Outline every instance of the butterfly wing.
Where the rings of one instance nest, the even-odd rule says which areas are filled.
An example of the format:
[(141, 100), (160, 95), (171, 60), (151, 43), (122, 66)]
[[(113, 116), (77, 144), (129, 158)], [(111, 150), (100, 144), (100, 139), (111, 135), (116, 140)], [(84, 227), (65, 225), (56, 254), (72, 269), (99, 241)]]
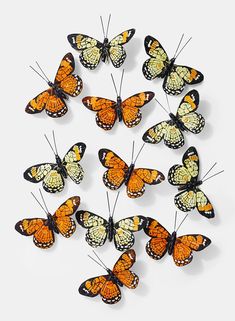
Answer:
[(134, 245), (134, 241), (135, 241), (133, 233), (141, 230), (145, 225), (145, 218), (142, 216), (132, 216), (134, 217), (129, 217), (121, 220), (114, 225), (114, 241), (116, 249), (121, 251), (129, 249)]
[(83, 87), (83, 83), (81, 78), (77, 75), (73, 74), (75, 67), (75, 63), (73, 55), (71, 53), (67, 53), (63, 58), (57, 71), (54, 83), (62, 89), (64, 93), (65, 93), (73, 97), (75, 97), (79, 95), (80, 94)]
[(56, 211), (53, 216), (53, 219), (59, 231), (64, 237), (68, 238), (74, 233), (76, 229), (76, 225), (74, 221), (70, 216), (74, 214), (80, 204), (80, 198), (79, 196), (75, 196), (66, 200)]
[(192, 261), (193, 257), (193, 255), (192, 251), (200, 251), (206, 248), (211, 243), (210, 239), (202, 235), (193, 234), (191, 235), (186, 235), (179, 237), (177, 237), (174, 248), (173, 253), (173, 259), (176, 265), (179, 266), (184, 266), (188, 264)]
[(83, 34), (71, 34), (67, 37), (71, 46), (75, 49), (79, 51), (81, 51), (81, 53), (79, 57), (80, 61), (84, 67), (85, 67), (92, 70), (95, 69), (100, 61), (103, 44), (97, 40), (93, 38)]
[(194, 90), (192, 90), (186, 94), (183, 98), (181, 102), (177, 111), (176, 117), (182, 122), (185, 128), (191, 132), (196, 134), (200, 133), (203, 128), (204, 128), (205, 122), (205, 121), (202, 115), (195, 112), (197, 110), (199, 103), (199, 95), (198, 91)]
[(113, 125), (114, 125), (117, 118), (117, 114), (115, 108), (116, 102), (111, 100), (99, 97), (87, 96), (88, 97), (84, 97), (82, 101), (84, 105), (85, 106), (89, 109), (97, 112), (96, 117), (96, 122), (98, 126), (105, 130), (108, 130), (112, 129)]
[(83, 169), (79, 163), (79, 162), (82, 158), (84, 154), (86, 149), (86, 145), (84, 143), (80, 142), (73, 145), (66, 154), (64, 158), (63, 159), (63, 164), (70, 178), (77, 184), (79, 184), (82, 180), (84, 176), (84, 172)]
[(143, 65), (142, 71), (146, 79), (151, 80), (155, 79), (157, 77), (164, 77), (166, 73), (167, 67), (169, 63), (169, 59), (166, 52), (165, 51), (158, 40), (148, 35), (145, 39), (144, 44), (146, 52), (151, 58), (145, 61)]
[(152, 100), (155, 94), (153, 92), (147, 91), (149, 92), (142, 92), (134, 95), (130, 97), (123, 101), (121, 106), (122, 110), (122, 112), (123, 120), (126, 126), (130, 128), (135, 126), (138, 125), (141, 120), (142, 116), (140, 111), (139, 109)]
[(105, 242), (107, 238), (108, 232), (108, 224), (107, 220), (103, 219), (102, 217), (90, 212), (86, 211), (78, 211), (76, 214), (76, 218), (79, 224), (83, 227), (87, 229), (86, 238), (86, 240), (89, 245), (93, 247), (97, 247), (102, 246)]
[(108, 51), (110, 59), (112, 63), (115, 68), (119, 68), (123, 63), (126, 57), (126, 53), (123, 47), (123, 44), (127, 43), (134, 35), (135, 33), (135, 29), (130, 29), (123, 32), (111, 40), (108, 45), (109, 47)]
[(110, 189), (115, 190), (119, 188), (124, 182), (126, 173), (128, 169), (128, 167), (126, 163), (116, 154), (110, 150), (108, 149), (100, 149), (99, 152), (99, 159), (103, 166), (109, 169), (103, 174), (103, 181), (106, 187)]
[(163, 174), (160, 171), (153, 169), (137, 168), (139, 169), (134, 169), (127, 184), (127, 195), (131, 198), (136, 198), (140, 197), (144, 194), (145, 190), (145, 183), (146, 183), (150, 185), (155, 185), (161, 183), (165, 178)]
[(185, 87), (185, 84), (196, 84), (201, 82), (204, 78), (202, 74), (198, 71), (192, 68), (184, 66), (174, 65), (173, 65), (170, 71), (165, 78), (163, 84), (163, 88), (166, 93), (170, 95), (176, 95), (181, 94)]
[(165, 254), (167, 252), (168, 238), (170, 237), (170, 233), (157, 221), (153, 218), (147, 217), (146, 220), (146, 225), (144, 229), (145, 233), (149, 236), (151, 237), (151, 238), (146, 245), (146, 251), (149, 256), (154, 259), (157, 260), (161, 259)]
[(144, 134), (142, 138), (146, 143), (157, 144), (163, 139), (165, 145), (170, 148), (174, 149), (178, 149), (184, 145), (184, 137), (180, 129), (170, 120), (166, 121), (163, 121), (153, 126), (147, 130)]
[(199, 189), (197, 189), (196, 194), (196, 204), (198, 212), (202, 215), (207, 218), (212, 218), (215, 216), (213, 207), (207, 196), (206, 196), (204, 192)]
[(23, 235), (28, 236), (34, 235), (33, 241), (36, 246), (40, 248), (45, 249), (50, 248), (54, 243), (54, 234), (52, 230), (45, 224), (47, 224), (47, 220), (45, 219), (37, 218), (34, 218), (30, 219), (24, 219), (16, 223), (15, 227), (16, 231)]
[(135, 262), (136, 260), (136, 255), (134, 250), (130, 248), (130, 250), (125, 251), (120, 257), (114, 266), (113, 271), (115, 275), (121, 282), (123, 284), (129, 288), (133, 289), (137, 287), (139, 280), (138, 276), (133, 272), (129, 270)]

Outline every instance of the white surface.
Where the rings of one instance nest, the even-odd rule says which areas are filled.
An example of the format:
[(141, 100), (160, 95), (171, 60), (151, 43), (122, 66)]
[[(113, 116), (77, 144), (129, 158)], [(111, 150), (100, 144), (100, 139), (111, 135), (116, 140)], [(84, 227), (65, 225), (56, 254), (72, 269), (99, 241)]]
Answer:
[[(234, 313), (233, 304), (234, 270), (234, 145), (234, 72), (233, 68), (234, 50), (234, 37), (232, 33), (233, 10), (232, 1), (207, 2), (198, 0), (196, 4), (186, 1), (144, 1), (135, 6), (133, 1), (37, 1), (6, 1), (2, 7), (1, 30), (1, 166), (1, 179), (2, 187), (0, 232), (1, 238), (1, 318), (5, 321), (16, 320), (101, 320), (156, 319), (193, 320), (231, 320)], [(68, 180), (63, 192), (56, 195), (45, 194), (47, 203), (52, 212), (67, 198), (76, 194), (81, 196), (82, 201), (80, 209), (88, 209), (105, 217), (107, 210), (105, 191), (101, 178), (104, 169), (99, 162), (97, 154), (99, 148), (111, 148), (128, 162), (130, 158), (132, 140), (135, 139), (137, 148), (141, 147), (143, 131), (166, 117), (164, 111), (154, 102), (143, 108), (143, 119), (140, 125), (131, 130), (118, 123), (108, 134), (95, 125), (95, 114), (81, 104), (82, 96), (97, 95), (114, 99), (115, 93), (110, 78), (111, 70), (119, 83), (121, 69), (116, 70), (110, 65), (101, 64), (95, 71), (85, 70), (78, 61), (78, 53), (71, 48), (66, 38), (69, 33), (81, 32), (102, 40), (102, 32), (99, 19), (101, 13), (106, 20), (110, 11), (112, 15), (109, 38), (128, 28), (136, 27), (136, 36), (126, 45), (127, 57), (124, 65), (126, 72), (123, 85), (123, 98), (143, 90), (154, 90), (157, 98), (165, 104), (165, 96), (161, 87), (162, 81), (148, 82), (141, 73), (142, 64), (147, 57), (143, 45), (144, 37), (149, 34), (159, 39), (169, 55), (173, 54), (182, 32), (194, 38), (179, 57), (178, 62), (197, 68), (205, 74), (205, 81), (195, 88), (199, 90), (201, 98), (199, 111), (205, 116), (207, 125), (200, 135), (186, 134), (186, 145), (178, 151), (169, 150), (161, 144), (157, 146), (146, 146), (138, 161), (137, 166), (157, 168), (166, 174), (170, 166), (180, 162), (183, 152), (191, 145), (197, 147), (200, 157), (202, 174), (217, 160), (217, 170), (225, 169), (225, 173), (205, 183), (203, 187), (215, 207), (216, 217), (210, 221), (193, 212), (182, 227), (179, 234), (192, 233), (201, 233), (211, 237), (213, 244), (203, 252), (195, 253), (194, 261), (186, 268), (177, 268), (169, 255), (157, 263), (145, 254), (144, 246), (148, 239), (142, 232), (136, 235), (137, 262), (133, 269), (140, 277), (139, 287), (135, 290), (122, 289), (123, 300), (115, 306), (107, 306), (99, 299), (90, 299), (77, 294), (78, 285), (87, 278), (104, 273), (101, 269), (86, 256), (93, 250), (84, 241), (85, 232), (80, 226), (70, 240), (56, 235), (56, 243), (50, 250), (44, 251), (35, 247), (30, 237), (23, 237), (14, 230), (15, 223), (24, 217), (45, 216), (30, 195), (30, 191), (37, 193), (40, 186), (23, 180), (22, 173), (28, 166), (45, 161), (53, 161), (53, 156), (43, 136), (44, 132), (50, 136), (52, 128), (56, 133), (59, 151), (62, 157), (74, 142), (81, 141), (87, 143), (87, 150), (81, 163), (86, 172), (85, 180), (79, 186)], [(37, 59), (52, 80), (60, 61), (65, 52), (72, 52), (76, 59), (78, 73), (84, 81), (84, 90), (78, 98), (69, 100), (69, 113), (61, 119), (54, 120), (44, 115), (32, 116), (23, 112), (27, 102), (48, 86), (27, 67)], [(173, 217), (175, 210), (173, 199), (176, 190), (165, 181), (162, 185), (147, 188), (146, 195), (138, 200), (128, 199), (123, 188), (116, 211), (115, 220), (136, 214), (156, 217), (170, 232), (173, 227)], [(111, 243), (97, 250), (107, 265), (111, 267), (120, 254)], [(182, 97), (171, 97), (169, 101), (174, 112)], [(112, 192), (111, 197), (112, 202), (116, 194)]]

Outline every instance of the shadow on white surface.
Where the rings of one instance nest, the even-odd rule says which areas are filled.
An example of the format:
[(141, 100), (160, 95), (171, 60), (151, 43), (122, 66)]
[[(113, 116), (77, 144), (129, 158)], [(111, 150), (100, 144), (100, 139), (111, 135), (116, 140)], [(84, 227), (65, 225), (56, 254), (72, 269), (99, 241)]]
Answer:
[[(123, 64), (123, 68), (124, 68), (126, 72), (130, 72), (134, 69), (135, 69), (138, 63), (137, 60), (137, 55), (142, 48), (142, 40), (139, 38), (134, 37), (127, 46), (128, 46), (125, 50), (127, 54), (127, 56), (124, 64)], [(122, 67), (122, 66), (120, 67), (121, 69)]]
[(89, 190), (92, 185), (94, 178), (93, 171), (94, 173), (94, 167), (96, 156), (93, 154), (85, 153), (83, 158), (83, 164), (81, 164), (84, 170), (84, 177), (80, 185), (81, 190), (85, 191)]

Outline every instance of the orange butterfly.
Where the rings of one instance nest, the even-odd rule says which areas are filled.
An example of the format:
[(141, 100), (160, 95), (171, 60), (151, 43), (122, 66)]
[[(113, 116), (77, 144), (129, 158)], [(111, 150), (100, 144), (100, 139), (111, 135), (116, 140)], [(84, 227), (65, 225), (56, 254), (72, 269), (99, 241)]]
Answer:
[(54, 243), (54, 233), (60, 234), (68, 239), (76, 230), (76, 225), (74, 220), (70, 216), (74, 214), (80, 204), (80, 197), (78, 196), (71, 197), (64, 202), (56, 211), (53, 215), (50, 214), (47, 208), (43, 197), (41, 191), (40, 191), (43, 201), (45, 208), (40, 203), (36, 198), (32, 192), (32, 194), (47, 215), (47, 219), (37, 218), (24, 219), (16, 223), (15, 227), (16, 231), (23, 235), (28, 236), (33, 236), (33, 241), (36, 246), (42, 249), (47, 249), (51, 247)]
[(122, 75), (119, 93), (117, 91), (115, 83), (112, 74), (111, 75), (117, 96), (117, 100), (115, 101), (104, 98), (99, 97), (91, 96), (84, 97), (82, 101), (84, 105), (89, 109), (96, 112), (96, 122), (98, 126), (105, 130), (111, 130), (113, 127), (118, 117), (119, 122), (123, 121), (125, 125), (129, 128), (131, 128), (139, 124), (142, 118), (140, 110), (141, 106), (142, 107), (152, 100), (155, 94), (153, 92), (149, 91), (138, 93), (122, 101), (121, 94), (121, 89), (123, 76), (123, 72)]
[(139, 168), (135, 168), (135, 163), (144, 145), (144, 143), (137, 156), (133, 162), (134, 144), (133, 142), (132, 157), (132, 161), (130, 167), (115, 153), (108, 149), (100, 149), (98, 154), (100, 161), (104, 167), (109, 168), (103, 175), (103, 181), (106, 187), (112, 190), (116, 190), (120, 188), (124, 182), (127, 187), (127, 193), (128, 197), (132, 198), (136, 198), (140, 197), (144, 194), (145, 190), (145, 183), (151, 185), (155, 185), (161, 183), (165, 178), (163, 174), (159, 171), (154, 169)]
[(168, 251), (168, 254), (173, 256), (173, 260), (177, 266), (184, 266), (188, 264), (192, 261), (193, 257), (193, 251), (200, 251), (204, 249), (210, 245), (211, 241), (208, 237), (198, 234), (194, 234), (184, 235), (177, 238), (177, 232), (179, 228), (187, 216), (187, 214), (177, 229), (171, 234), (157, 221), (154, 219), (149, 217), (145, 219), (147, 219), (146, 226), (144, 229), (146, 234), (151, 237), (151, 238), (146, 245), (146, 251), (148, 255), (152, 258), (156, 260), (161, 259)]
[(91, 257), (94, 261), (105, 269), (109, 274), (91, 278), (82, 283), (79, 288), (79, 294), (90, 297), (94, 297), (100, 294), (104, 303), (109, 304), (115, 304), (121, 300), (121, 293), (120, 288), (124, 285), (129, 288), (133, 289), (137, 287), (139, 281), (139, 277), (133, 272), (129, 270), (136, 261), (136, 255), (134, 250), (130, 249), (123, 253), (118, 260), (114, 266), (113, 271), (107, 268), (94, 251), (101, 264), (97, 261)]
[(78, 96), (81, 92), (83, 87), (83, 83), (81, 78), (77, 75), (73, 74), (75, 67), (74, 57), (71, 53), (67, 53), (63, 58), (58, 69), (55, 79), (53, 83), (48, 79), (38, 63), (37, 64), (44, 76), (44, 77), (39, 73), (32, 67), (30, 66), (38, 75), (46, 81), (50, 88), (44, 91), (30, 101), (26, 107), (25, 111), (30, 114), (35, 114), (40, 112), (45, 109), (48, 116), (55, 118), (61, 117), (67, 113), (68, 109), (64, 100), (64, 99), (68, 99), (67, 95), (74, 97)]

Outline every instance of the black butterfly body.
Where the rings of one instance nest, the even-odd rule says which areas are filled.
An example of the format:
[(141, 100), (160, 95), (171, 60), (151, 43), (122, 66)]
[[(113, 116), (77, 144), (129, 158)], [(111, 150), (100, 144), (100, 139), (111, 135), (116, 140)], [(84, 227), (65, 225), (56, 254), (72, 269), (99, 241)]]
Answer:
[(105, 37), (103, 43), (93, 38), (83, 34), (71, 34), (67, 37), (70, 44), (73, 48), (81, 52), (79, 57), (80, 61), (83, 65), (85, 67), (92, 70), (96, 68), (100, 61), (105, 62), (110, 58), (112, 63), (115, 68), (119, 68), (123, 63), (126, 57), (126, 53), (122, 45), (126, 43), (135, 35), (135, 29), (130, 29), (123, 32), (109, 41), (107, 37)]
[(87, 146), (83, 143), (77, 143), (70, 148), (70, 149), (62, 160), (59, 155), (55, 154), (56, 163), (44, 163), (35, 165), (28, 168), (24, 173), (24, 178), (29, 181), (33, 183), (37, 183), (43, 180), (43, 187), (45, 191), (52, 193), (59, 192), (63, 190), (64, 186), (64, 181), (68, 176), (77, 184), (79, 184), (83, 178), (84, 172), (82, 168), (79, 164), (79, 162), (83, 156), (83, 155)]
[(156, 144), (163, 140), (166, 146), (173, 149), (178, 149), (184, 145), (184, 137), (182, 132), (188, 131), (194, 134), (200, 133), (203, 129), (205, 124), (205, 120), (202, 115), (196, 112), (199, 105), (199, 94), (197, 90), (192, 90), (186, 94), (181, 101), (175, 116), (171, 111), (169, 114), (170, 119), (159, 123), (151, 127), (145, 132), (143, 136), (143, 140), (148, 143)]
[(112, 216), (109, 216), (109, 219), (107, 220), (93, 213), (86, 211), (78, 211), (76, 214), (76, 218), (79, 224), (83, 227), (87, 229), (86, 240), (89, 245), (93, 247), (98, 247), (104, 245), (107, 239), (111, 242), (114, 241), (116, 249), (121, 251), (126, 250), (132, 247), (135, 241), (133, 233), (141, 230), (145, 225), (145, 218), (142, 216), (136, 216), (125, 218), (115, 223)]
[(144, 62), (143, 66), (142, 71), (146, 79), (151, 80), (155, 79), (156, 77), (160, 78), (164, 78), (163, 84), (163, 88), (166, 93), (172, 95), (177, 95), (181, 93), (184, 89), (186, 84), (196, 84), (202, 82), (204, 78), (203, 74), (195, 69), (190, 67), (178, 65), (175, 64), (176, 57), (169, 59), (164, 49), (161, 45), (158, 40), (157, 40), (151, 36), (147, 36), (144, 43), (146, 52), (150, 57), (149, 59)]

